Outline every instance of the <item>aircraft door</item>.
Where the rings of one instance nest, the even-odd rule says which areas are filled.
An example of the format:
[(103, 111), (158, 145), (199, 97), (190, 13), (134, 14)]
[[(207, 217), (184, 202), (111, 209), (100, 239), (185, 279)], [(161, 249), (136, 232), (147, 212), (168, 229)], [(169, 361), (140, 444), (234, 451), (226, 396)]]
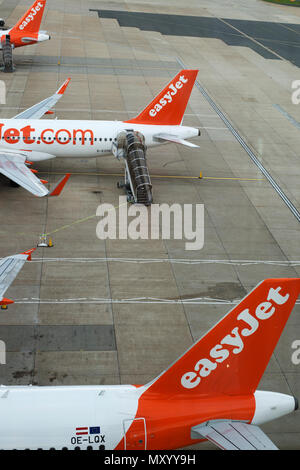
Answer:
[(123, 421), (124, 436), (124, 440), (125, 450), (146, 450), (147, 446), (146, 438), (147, 440), (146, 431), (146, 423), (145, 418), (137, 418), (133, 420), (128, 419)]

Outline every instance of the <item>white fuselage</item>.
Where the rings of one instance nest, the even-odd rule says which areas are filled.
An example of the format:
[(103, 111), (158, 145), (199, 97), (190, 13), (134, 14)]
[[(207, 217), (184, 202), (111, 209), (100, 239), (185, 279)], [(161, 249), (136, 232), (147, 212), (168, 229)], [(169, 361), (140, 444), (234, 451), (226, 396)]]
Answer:
[[(35, 387), (26, 386), (6, 387), (1, 386), (0, 391), (0, 449), (48, 449), (52, 448), (59, 449), (66, 447), (70, 449), (77, 447), (85, 449), (90, 446), (98, 450), (100, 445), (104, 445), (106, 449), (114, 449), (124, 436), (124, 427), (129, 420), (133, 420), (137, 412), (138, 400), (141, 390), (133, 386), (97, 386)], [(90, 433), (90, 428), (93, 428), (95, 432)]]
[[(212, 409), (216, 409), (216, 417), (225, 415), (229, 420), (234, 407), (239, 407), (238, 398), (232, 397), (232, 406), (223, 405), (222, 396), (199, 398), (197, 408), (190, 408), (192, 404), (185, 396), (182, 402), (173, 402), (168, 393), (165, 399), (158, 396), (149, 400), (148, 407), (144, 407), (144, 415), (138, 414), (138, 410), (149, 389), (149, 385), (138, 387), (130, 385), (94, 386), (0, 386), (0, 449), (10, 450), (15, 449), (58, 449), (75, 449), (112, 450), (120, 447), (125, 449), (134, 447), (141, 450), (149, 448), (168, 449), (174, 432), (179, 436), (178, 447), (193, 443), (186, 441), (186, 435), (190, 435), (191, 426), (213, 418)], [(295, 401), (293, 397), (279, 393), (256, 391), (254, 395), (255, 408), (251, 411), (253, 424), (260, 424), (280, 417), (295, 410)], [(135, 431), (131, 431), (133, 423), (138, 423), (139, 433), (138, 441), (134, 436)], [(166, 438), (157, 439), (161, 432)], [(164, 412), (169, 409), (169, 415), (163, 416)], [(153, 442), (154, 433), (157, 440)], [(182, 419), (185, 413), (188, 418)]]
[[(1, 147), (10, 150), (23, 150), (48, 154), (48, 158), (55, 157), (95, 157), (110, 154), (112, 151), (112, 144), (116, 141), (117, 137), (120, 132), (128, 129), (141, 132), (145, 139), (145, 146), (150, 147), (162, 144), (153, 138), (160, 133), (167, 133), (184, 139), (194, 137), (199, 135), (198, 129), (184, 126), (149, 125), (135, 124), (119, 121), (71, 120), (50, 120), (44, 119), (40, 120), (2, 119), (0, 122), (0, 137)], [(44, 158), (35, 158), (33, 153), (32, 161), (43, 159)]]

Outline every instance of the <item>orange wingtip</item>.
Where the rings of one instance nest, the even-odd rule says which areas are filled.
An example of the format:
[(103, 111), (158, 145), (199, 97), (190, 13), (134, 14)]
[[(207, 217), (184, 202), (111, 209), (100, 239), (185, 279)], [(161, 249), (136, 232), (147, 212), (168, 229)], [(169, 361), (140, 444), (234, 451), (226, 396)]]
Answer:
[(70, 177), (71, 173), (67, 173), (58, 183), (51, 193), (50, 192), (49, 196), (59, 196), (61, 193), (63, 189)]
[(38, 173), (38, 170), (34, 169), (30, 169), (31, 172), (34, 173)]
[(26, 160), (25, 162), (27, 165), (31, 165), (34, 163), (31, 161)]
[(27, 260), (30, 261), (31, 261), (32, 254), (36, 249), (37, 248), (33, 248), (31, 249), (26, 251), (20, 254), (28, 255), (27, 256)]
[(40, 179), (41, 183), (46, 184), (48, 183), (48, 181), (44, 179)]
[(58, 88), (57, 94), (64, 94), (65, 91), (71, 79), (72, 78), (68, 78), (59, 89)]
[(49, 110), (44, 113), (45, 115), (50, 114), (54, 114), (54, 111)]
[(11, 304), (15, 303), (14, 302), (13, 300), (7, 298), (3, 298), (0, 302), (1, 307), (3, 304), (3, 306)]

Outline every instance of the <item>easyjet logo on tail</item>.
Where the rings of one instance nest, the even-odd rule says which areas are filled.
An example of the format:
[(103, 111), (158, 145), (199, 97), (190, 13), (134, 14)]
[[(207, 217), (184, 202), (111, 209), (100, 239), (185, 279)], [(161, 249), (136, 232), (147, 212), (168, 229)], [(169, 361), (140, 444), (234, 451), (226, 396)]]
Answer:
[(199, 385), (201, 380), (209, 376), (212, 372), (216, 370), (219, 364), (224, 362), (230, 355), (234, 354), (236, 355), (241, 353), (245, 346), (244, 342), (246, 338), (254, 334), (260, 328), (260, 321), (267, 320), (273, 316), (276, 311), (276, 306), (285, 304), (290, 296), (289, 294), (281, 295), (282, 286), (275, 289), (271, 287), (268, 293), (267, 300), (259, 304), (255, 309), (255, 313), (250, 313), (249, 307), (242, 311), (237, 317), (237, 321), (249, 326), (247, 327), (238, 325), (232, 329), (232, 331), (222, 338), (209, 352), (209, 358), (200, 358), (194, 366), (194, 370), (183, 374), (181, 378), (181, 385), (187, 389), (193, 389)]
[(184, 75), (181, 75), (176, 83), (172, 83), (169, 85), (169, 89), (165, 94), (153, 107), (149, 112), (149, 116), (154, 117), (166, 106), (173, 101), (173, 97), (181, 90), (184, 84), (188, 82), (188, 79), (185, 78)]
[(19, 26), (19, 29), (22, 30), (32, 21), (33, 21), (35, 16), (44, 6), (44, 4), (40, 2), (38, 2), (34, 8), (33, 6), (30, 10), (30, 12)]

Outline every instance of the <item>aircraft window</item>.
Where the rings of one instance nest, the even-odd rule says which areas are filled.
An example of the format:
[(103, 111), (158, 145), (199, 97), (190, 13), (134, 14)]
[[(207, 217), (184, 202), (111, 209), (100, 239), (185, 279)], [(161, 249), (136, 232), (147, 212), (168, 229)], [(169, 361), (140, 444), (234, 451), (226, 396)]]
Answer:
[(93, 450), (93, 447), (91, 446), (87, 446), (87, 450), (89, 451)]
[(112, 141), (112, 138), (108, 139), (111, 141)]
[(107, 141), (107, 138), (104, 138), (104, 141)]
[(62, 450), (65, 451), (69, 449), (67, 447), (63, 447)]
[(76, 446), (74, 449), (74, 450), (79, 451), (81, 450), (79, 446)]
[(102, 138), (98, 139), (101, 141), (102, 141)]
[(99, 450), (105, 450), (105, 444), (104, 446), (103, 444), (99, 446)]

